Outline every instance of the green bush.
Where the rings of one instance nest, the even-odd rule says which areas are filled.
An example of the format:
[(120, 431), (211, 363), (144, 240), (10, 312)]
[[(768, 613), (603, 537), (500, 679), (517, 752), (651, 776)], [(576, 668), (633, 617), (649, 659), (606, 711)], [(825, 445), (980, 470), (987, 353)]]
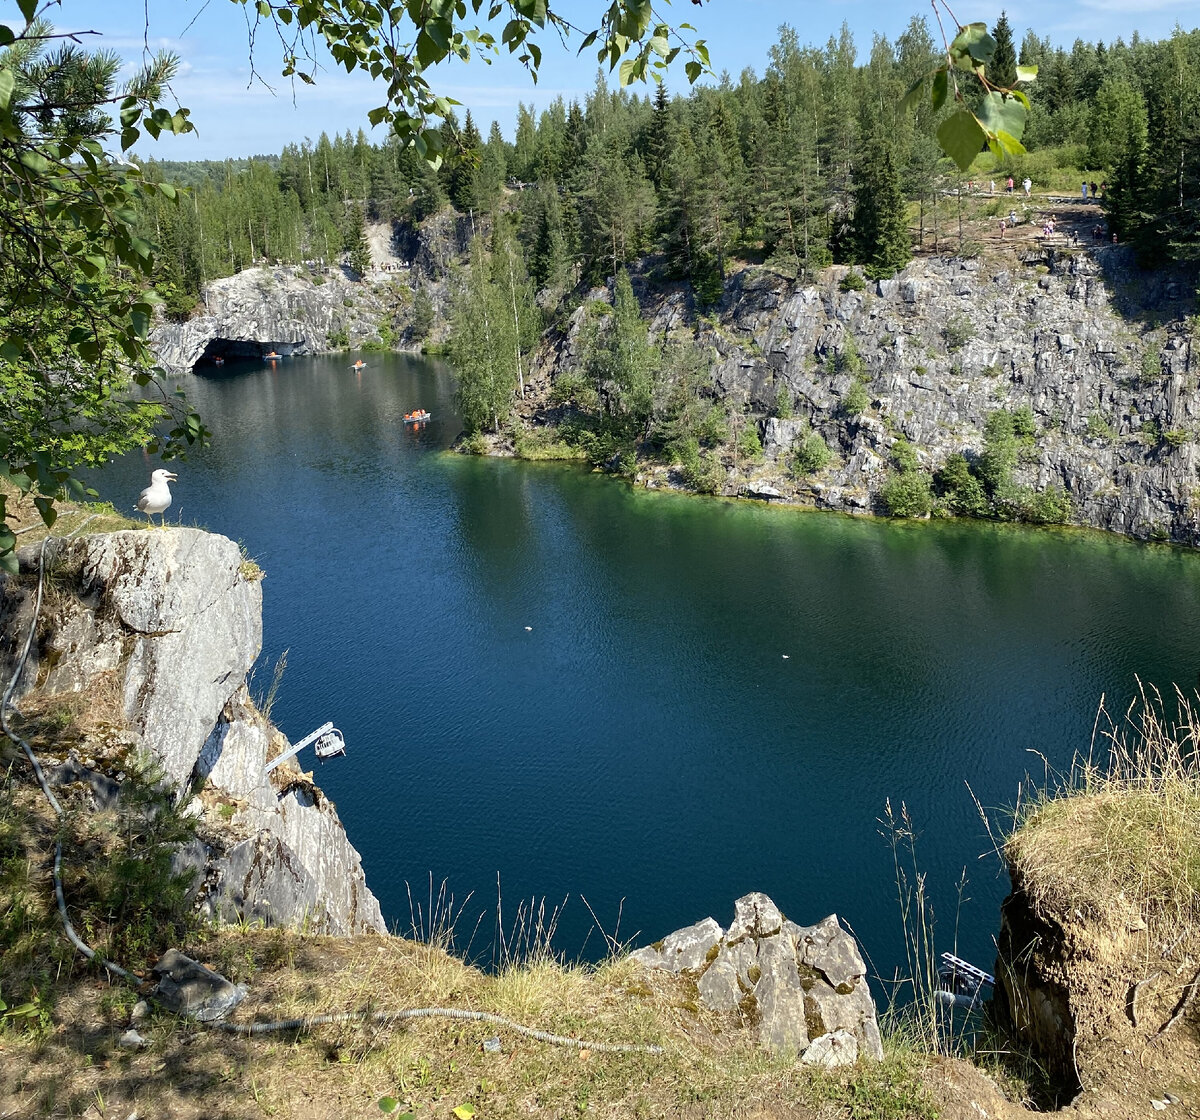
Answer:
[(856, 379), (848, 389), (842, 401), (841, 408), (844, 415), (851, 417), (859, 415), (866, 411), (870, 405), (870, 398), (864, 385)]
[(344, 329), (340, 329), (329, 333), (327, 340), (327, 344), (331, 350), (345, 350), (349, 348), (349, 337), (348, 332)]
[(891, 449), (891, 458), (894, 465), (902, 472), (918, 470), (919, 464), (916, 450), (906, 437), (902, 435), (896, 438)]
[(761, 459), (763, 451), (757, 425), (752, 422), (747, 422), (738, 434), (737, 447), (739, 455), (748, 460), (755, 461)]
[(1017, 441), (1014, 431), (1013, 416), (1005, 410), (1001, 409), (991, 412), (985, 421), (984, 440), (984, 449), (975, 472), (983, 482), (989, 493), (993, 494), (1008, 484), (1017, 460)]
[(944, 498), (949, 511), (959, 516), (982, 518), (990, 515), (991, 507), (982, 483), (972, 472), (966, 459), (961, 453), (954, 453), (948, 457), (942, 467), (935, 475), (935, 482), (938, 494)]
[(793, 414), (793, 397), (791, 389), (786, 382), (781, 381), (777, 390), (775, 404), (775, 415), (781, 419), (790, 419)]
[(1107, 418), (1098, 412), (1090, 415), (1087, 423), (1086, 432), (1087, 438), (1109, 441), (1115, 438), (1115, 432)]
[(1020, 439), (1029, 441), (1033, 440), (1036, 434), (1036, 424), (1031, 406), (1026, 404), (1012, 411), (1013, 433)]
[(1163, 432), (1162, 437), (1169, 446), (1173, 448), (1177, 448), (1190, 441), (1192, 437), (1192, 433), (1185, 429), (1171, 429)]
[(880, 498), (888, 515), (897, 518), (914, 518), (928, 515), (933, 507), (932, 479), (925, 471), (913, 470), (894, 473), (881, 489)]
[(714, 404), (709, 409), (698, 426), (698, 436), (701, 443), (708, 447), (714, 447), (729, 441), (729, 428), (727, 414), (722, 406)]
[(804, 434), (797, 437), (794, 443), (791, 464), (791, 472), (798, 478), (821, 471), (828, 463), (831, 457), (830, 449), (821, 435), (810, 427)]
[(975, 336), (974, 326), (966, 316), (959, 315), (952, 318), (943, 326), (941, 333), (948, 349), (952, 351), (959, 349)]
[(851, 269), (840, 281), (839, 287), (842, 292), (852, 292), (865, 290), (866, 282), (861, 274)]

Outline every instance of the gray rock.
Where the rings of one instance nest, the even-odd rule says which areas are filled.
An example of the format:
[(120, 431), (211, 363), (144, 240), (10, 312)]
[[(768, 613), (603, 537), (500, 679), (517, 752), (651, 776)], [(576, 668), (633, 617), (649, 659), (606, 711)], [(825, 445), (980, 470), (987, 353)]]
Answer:
[(247, 991), (243, 985), (236, 985), (176, 950), (168, 950), (154, 966), (152, 971), (159, 978), (154, 993), (156, 999), (171, 1011), (205, 1022), (221, 1020), (246, 997)]
[(756, 892), (744, 896), (735, 902), (735, 917), (726, 935), (726, 939), (732, 944), (746, 937), (759, 938), (767, 937), (780, 931), (783, 924), (783, 916), (770, 898), (761, 892)]
[(709, 954), (714, 952), (722, 937), (723, 931), (713, 918), (709, 917), (700, 922), (675, 932), (663, 940), (661, 948), (647, 947), (631, 955), (646, 967), (670, 971), (675, 973), (700, 969), (712, 959)]
[[(859, 1053), (876, 1060), (882, 1060), (882, 1044), (862, 960), (852, 937), (842, 929), (833, 915), (808, 928), (786, 920), (767, 895), (753, 892), (735, 902), (735, 918), (725, 935), (711, 918), (663, 941), (663, 950), (641, 950), (633, 957), (652, 967), (667, 968), (665, 949), (675, 936), (692, 949), (688, 962), (698, 959), (700, 944), (709, 946), (699, 967), (692, 964), (688, 971), (704, 968), (696, 983), (700, 1001), (705, 1008), (720, 1013), (744, 1012), (752, 1005), (758, 1038), (763, 1045), (780, 1052), (803, 1052), (814, 1036), (838, 1036), (822, 1045), (811, 1060), (823, 1064), (842, 1062), (848, 1052), (852, 1063)], [(842, 1035), (849, 1035), (856, 1044), (851, 1052)]]
[(736, 965), (727, 955), (723, 955), (713, 962), (700, 978), (697, 985), (701, 1004), (708, 1009), (719, 1012), (731, 1012), (737, 1009), (744, 994), (738, 982), (738, 971)]
[(119, 1037), (117, 1044), (123, 1048), (132, 1049), (141, 1049), (149, 1046), (149, 1042), (134, 1029), (130, 1028)]
[(857, 980), (865, 975), (866, 966), (858, 952), (856, 941), (840, 927), (836, 915), (831, 915), (821, 922), (803, 931), (797, 940), (797, 953), (802, 962), (822, 972), (832, 987), (846, 995)]
[(858, 1058), (858, 1040), (847, 1030), (839, 1030), (816, 1038), (805, 1051), (801, 1059), (803, 1063), (822, 1067), (828, 1069), (854, 1065)]

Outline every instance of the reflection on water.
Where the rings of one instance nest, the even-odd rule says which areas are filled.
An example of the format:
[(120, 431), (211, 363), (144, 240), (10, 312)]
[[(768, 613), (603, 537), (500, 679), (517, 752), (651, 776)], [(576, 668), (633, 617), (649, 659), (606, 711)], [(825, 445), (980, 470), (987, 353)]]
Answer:
[[(807, 924), (835, 910), (851, 923), (882, 973), (901, 959), (889, 850), (877, 832), (886, 799), (907, 804), (922, 834), (917, 845), (950, 939), (956, 880), (965, 866), (972, 881), (959, 932), (960, 954), (988, 963), (1004, 879), (965, 786), (990, 807), (1011, 804), (1025, 769), (1062, 764), (1087, 743), (1101, 693), (1118, 709), (1139, 676), (1162, 685), (1196, 682), (1199, 569), (1195, 555), (1082, 533), (954, 523), (902, 525), (637, 491), (579, 469), (438, 455), (458, 433), (448, 369), (420, 359), (375, 355), (358, 375), (345, 358), (284, 360), (272, 368), (227, 366), (221, 379), (190, 379), (187, 389), (217, 439), (181, 468), (171, 514), (237, 538), (265, 569), (265, 657), (290, 649), (274, 717), (293, 739), (330, 718), (346, 733), (349, 755), (320, 769), (391, 922), (409, 923), (406, 883), (448, 877), (455, 896), (493, 907), (498, 873), (506, 899), (571, 896), (561, 927), (560, 947), (577, 953), (592, 925), (582, 894), (611, 932), (624, 899), (622, 935), (651, 940), (709, 914), (727, 923), (733, 899), (750, 890), (768, 891), (790, 917)], [(143, 487), (151, 464), (134, 457), (104, 474), (100, 487), (122, 507)], [(418, 405), (434, 416), (420, 429), (401, 422)]]

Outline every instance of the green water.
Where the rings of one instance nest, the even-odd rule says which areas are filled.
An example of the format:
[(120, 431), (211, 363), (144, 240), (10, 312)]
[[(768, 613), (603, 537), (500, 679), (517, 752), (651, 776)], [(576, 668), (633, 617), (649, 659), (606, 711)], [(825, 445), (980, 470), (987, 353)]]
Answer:
[[(344, 730), (350, 753), (317, 776), (337, 806), (391, 922), (409, 925), (408, 882), (424, 898), (430, 873), (468, 903), (462, 941), (483, 912), (474, 950), (491, 943), (498, 874), (507, 918), (521, 898), (568, 899), (557, 942), (568, 955), (602, 953), (583, 895), (608, 930), (646, 942), (709, 914), (727, 924), (736, 896), (763, 889), (802, 924), (836, 911), (852, 925), (881, 973), (902, 960), (890, 851), (878, 828), (887, 801), (907, 805), (920, 832), (918, 850), (941, 920), (940, 948), (953, 948), (956, 919), (960, 953), (987, 965), (1006, 881), (966, 787), (989, 809), (1013, 804), (1022, 779), (1087, 748), (1100, 696), (1121, 712), (1137, 682), (1194, 687), (1200, 667), (1200, 560), (1194, 554), (1072, 531), (1038, 531), (975, 523), (900, 524), (645, 492), (575, 468), (444, 455), (457, 432), (449, 370), (422, 360), (367, 355), (368, 371), (350, 374), (346, 357), (249, 366), (186, 386), (217, 440), (182, 468), (171, 514), (239, 539), (266, 570), (264, 662), (254, 689), (265, 690), (275, 656), (290, 651), (274, 717), (294, 740), (328, 718)], [(152, 465), (136, 460), (117, 465), (100, 483), (122, 506)], [(435, 418), (419, 431), (400, 422), (418, 404)], [(958, 915), (955, 882), (966, 868), (969, 900)]]

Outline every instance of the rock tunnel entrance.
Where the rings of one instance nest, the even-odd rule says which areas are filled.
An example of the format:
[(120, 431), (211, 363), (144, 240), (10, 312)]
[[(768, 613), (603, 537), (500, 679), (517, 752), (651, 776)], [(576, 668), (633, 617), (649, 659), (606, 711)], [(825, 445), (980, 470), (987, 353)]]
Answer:
[(289, 356), (298, 349), (298, 344), (293, 342), (236, 340), (217, 337), (210, 340), (195, 364), (194, 369), (201, 372), (221, 366), (228, 362), (259, 361), (273, 353), (283, 357)]

